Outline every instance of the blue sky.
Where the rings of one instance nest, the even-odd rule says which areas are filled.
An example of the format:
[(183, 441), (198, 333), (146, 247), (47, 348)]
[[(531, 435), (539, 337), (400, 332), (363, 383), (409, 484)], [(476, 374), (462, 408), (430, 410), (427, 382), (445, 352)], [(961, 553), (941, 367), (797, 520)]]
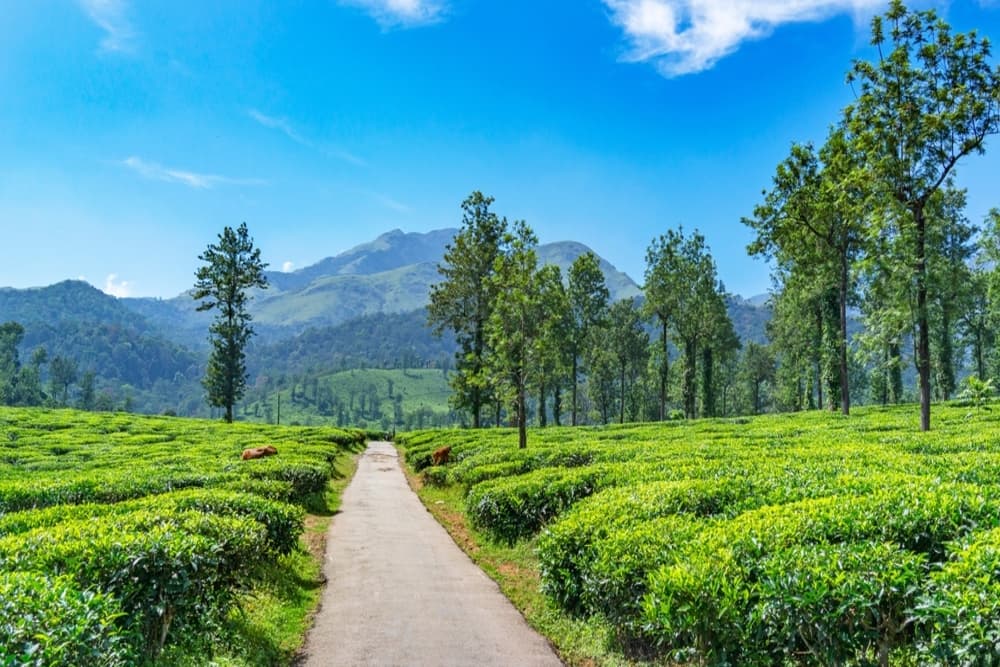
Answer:
[[(793, 141), (821, 141), (852, 95), (843, 78), (853, 58), (868, 57), (868, 19), (886, 5), (880, 0), (569, 0), (488, 2), (468, 0), (323, 0), (278, 3), (247, 0), (202, 3), (147, 0), (39, 0), (4, 3), (0, 23), (0, 286), (29, 287), (80, 276), (116, 295), (171, 297), (191, 286), (199, 254), (224, 226), (246, 222), (271, 269), (305, 266), (391, 230), (422, 231), (460, 224), (460, 201), (475, 188), (494, 196), (499, 214), (528, 221), (542, 241), (581, 240), (641, 282), (648, 241), (671, 227), (699, 228), (707, 237), (728, 290), (747, 295), (767, 291), (768, 268), (744, 253), (750, 237), (739, 218), (749, 214)], [(972, 157), (959, 166), (959, 184), (969, 188), (969, 216), (976, 221), (1000, 201), (1000, 137), (994, 137), (984, 157)], [(1000, 40), (1000, 1), (956, 0), (936, 6), (958, 30), (974, 29)]]

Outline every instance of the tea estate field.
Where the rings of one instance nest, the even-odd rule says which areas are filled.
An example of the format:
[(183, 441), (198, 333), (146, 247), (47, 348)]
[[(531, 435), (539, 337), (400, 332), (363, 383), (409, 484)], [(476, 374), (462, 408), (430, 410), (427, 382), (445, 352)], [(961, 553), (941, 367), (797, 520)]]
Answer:
[[(818, 412), (748, 418), (595, 428), (553, 428), (531, 431), (528, 450), (518, 450), (514, 431), (419, 431), (401, 438), (409, 466), (422, 473), (424, 485), (462, 490), (466, 520), (489, 544), (530, 546), (544, 596), (562, 615), (606, 626), (614, 653), (623, 659), (719, 665), (1000, 665), (1000, 416), (955, 406), (935, 407), (935, 431), (918, 433), (914, 406), (859, 410), (849, 418)], [(430, 466), (432, 451), (451, 445), (451, 461), (445, 466)], [(549, 636), (562, 651), (560, 637)]]
[[(266, 631), (248, 624), (246, 609), (261, 602), (260, 581), (270, 581), (280, 588), (298, 591), (304, 585), (282, 571), (295, 569), (306, 510), (322, 511), (324, 493), (340, 459), (363, 446), (366, 434), (356, 430), (275, 427), (105, 413), (0, 408), (0, 665), (70, 665), (203, 664), (219, 647), (235, 644), (233, 625), (241, 627), (250, 644), (267, 642)], [(273, 444), (279, 454), (263, 459), (242, 461), (242, 449)], [(258, 652), (243, 664), (273, 664), (278, 658), (272, 653)]]

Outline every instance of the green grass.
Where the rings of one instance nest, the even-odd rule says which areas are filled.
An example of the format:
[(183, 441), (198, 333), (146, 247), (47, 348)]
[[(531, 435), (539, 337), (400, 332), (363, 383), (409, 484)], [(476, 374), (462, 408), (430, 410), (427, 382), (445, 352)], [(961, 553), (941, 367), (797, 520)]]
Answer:
[[(1000, 656), (988, 638), (1000, 622), (998, 532), (1000, 525), (1000, 416), (957, 405), (935, 406), (933, 432), (919, 433), (915, 406), (859, 409), (849, 418), (823, 412), (588, 428), (552, 428), (531, 430), (528, 450), (517, 450), (517, 434), (510, 429), (418, 431), (399, 437), (409, 468), (431, 484), (418, 491), (429, 509), (571, 664), (670, 664), (671, 660), (709, 664), (929, 664), (942, 655)], [(450, 464), (430, 467), (429, 453), (446, 444), (453, 448)], [(954, 601), (978, 601), (974, 616)]]

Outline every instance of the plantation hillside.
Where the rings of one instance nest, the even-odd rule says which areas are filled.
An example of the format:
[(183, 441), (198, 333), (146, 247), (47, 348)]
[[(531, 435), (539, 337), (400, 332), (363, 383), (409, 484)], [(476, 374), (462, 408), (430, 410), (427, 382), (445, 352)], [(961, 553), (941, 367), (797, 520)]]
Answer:
[[(530, 562), (549, 601), (571, 618), (587, 618), (606, 629), (619, 653), (705, 664), (754, 665), (801, 664), (970, 664), (985, 657), (1000, 658), (994, 639), (1000, 613), (1000, 415), (959, 406), (936, 406), (936, 432), (914, 432), (914, 407), (858, 409), (850, 418), (824, 412), (656, 424), (531, 430), (528, 449), (518, 449), (515, 430), (417, 431), (402, 437), (408, 463), (423, 474), (424, 484), (462, 489), (465, 517), (487, 543), (528, 545), (538, 553)], [(442, 446), (452, 447), (449, 464), (431, 467), (431, 453)]]
[(290, 378), (287, 388), (276, 391), (253, 390), (242, 404), (240, 417), (246, 420), (273, 423), (278, 419), (278, 399), (280, 395), (281, 423), (308, 425), (350, 425), (388, 432), (398, 427), (419, 428), (457, 423), (461, 417), (450, 409), (448, 402), (451, 392), (448, 382), (448, 373), (437, 369), (356, 369), (334, 373)]
[[(340, 459), (364, 443), (363, 431), (326, 428), (287, 428), (79, 411), (0, 408), (0, 593), (4, 622), (0, 629), (0, 664), (79, 665), (133, 665), (165, 655), (232, 655), (244, 637), (255, 637), (250, 644), (263, 645), (268, 636), (247, 611), (269, 596), (260, 582), (280, 580), (284, 569), (294, 569), (306, 508), (316, 510)], [(287, 663), (294, 647), (272, 647), (267, 656), (231, 664)], [(278, 454), (258, 460), (241, 460), (243, 449), (272, 444)], [(303, 620), (290, 631), (301, 641)], [(278, 589), (294, 590), (291, 580)]]

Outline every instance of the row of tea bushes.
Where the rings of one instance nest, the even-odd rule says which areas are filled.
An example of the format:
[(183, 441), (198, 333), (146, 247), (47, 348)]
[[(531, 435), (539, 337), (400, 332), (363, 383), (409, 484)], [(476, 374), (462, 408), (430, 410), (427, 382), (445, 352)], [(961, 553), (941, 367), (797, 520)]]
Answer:
[[(286, 428), (154, 417), (0, 408), (0, 610), (0, 665), (132, 665), (154, 662), (167, 644), (207, 645), (263, 570), (297, 548), (305, 514), (301, 503), (324, 491), (338, 457), (362, 447), (366, 433), (338, 429)], [(273, 444), (279, 454), (262, 460), (241, 461), (243, 448)]]
[[(604, 619), (626, 653), (684, 662), (720, 665), (861, 664), (1000, 664), (1000, 468), (1000, 418), (989, 414), (967, 419), (967, 409), (941, 406), (933, 433), (917, 433), (911, 408), (861, 409), (849, 418), (819, 412), (748, 419), (532, 431), (528, 450), (519, 450), (510, 430), (417, 432), (402, 438), (409, 462), (436, 482), (463, 486), (469, 522), (489, 538), (505, 542), (531, 539), (537, 552), (543, 591), (566, 613)], [(429, 468), (430, 452), (444, 445), (453, 447), (449, 465)]]

